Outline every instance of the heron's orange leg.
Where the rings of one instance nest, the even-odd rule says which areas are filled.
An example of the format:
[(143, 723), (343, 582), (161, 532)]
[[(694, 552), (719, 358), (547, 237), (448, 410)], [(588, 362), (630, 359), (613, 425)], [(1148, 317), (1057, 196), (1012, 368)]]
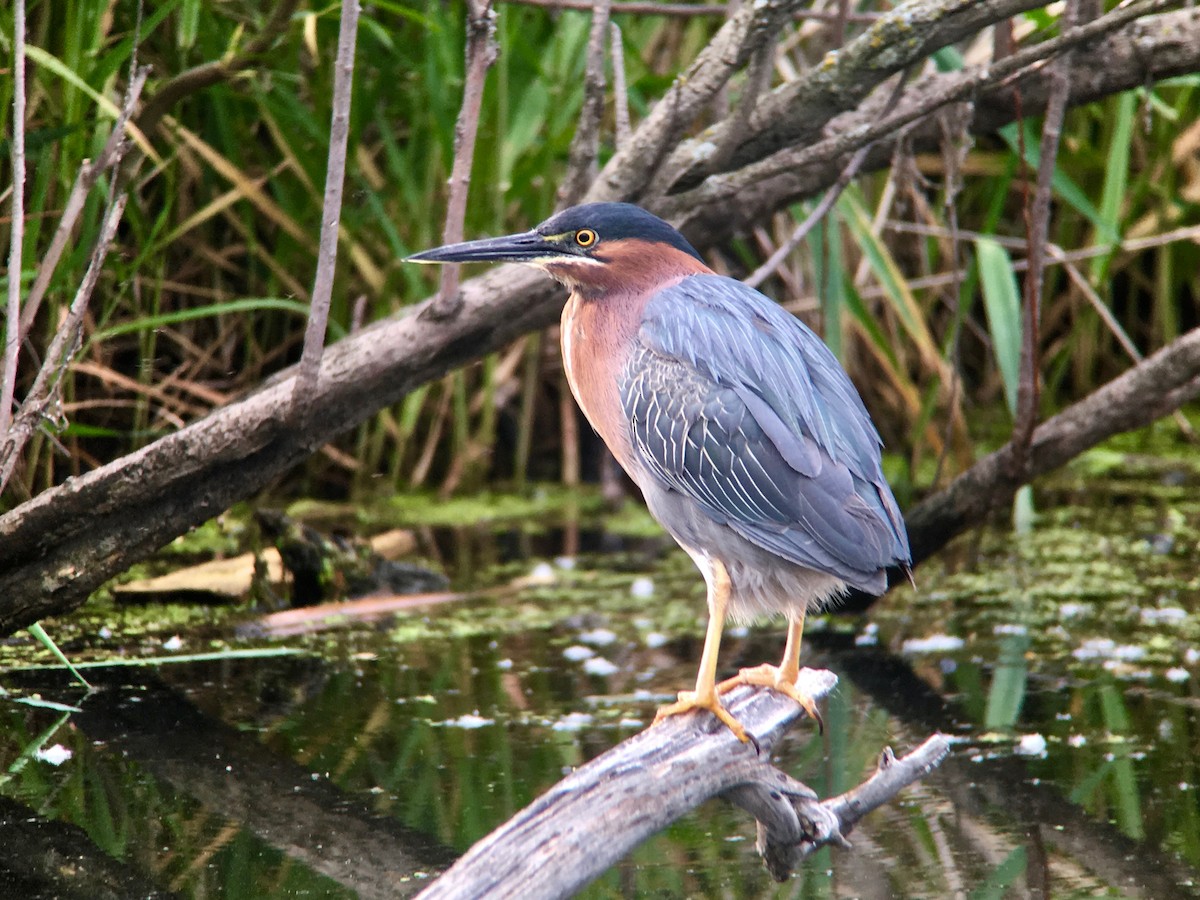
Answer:
[(799, 704), (823, 732), (823, 720), (812, 698), (798, 689), (799, 659), (805, 617), (803, 612), (789, 622), (786, 646), (781, 664), (777, 666), (766, 664), (751, 668), (743, 669), (735, 676), (720, 683), (717, 687), (717, 693), (724, 693), (739, 685), (755, 685), (769, 687), (789, 697)]
[(749, 737), (744, 728), (720, 702), (715, 681), (719, 648), (731, 590), (731, 583), (726, 568), (719, 561), (711, 560), (705, 573), (709, 591), (709, 619), (695, 691), (680, 691), (676, 702), (660, 707), (655, 717), (655, 724), (670, 716), (698, 709), (708, 710), (730, 729), (741, 742), (749, 742)]

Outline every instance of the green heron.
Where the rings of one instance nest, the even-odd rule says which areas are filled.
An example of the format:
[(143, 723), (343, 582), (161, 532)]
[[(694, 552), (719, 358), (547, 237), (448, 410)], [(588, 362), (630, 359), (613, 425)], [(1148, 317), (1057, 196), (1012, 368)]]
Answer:
[[(904, 522), (880, 467), (881, 440), (855, 388), (831, 351), (811, 330), (764, 295), (734, 279), (715, 274), (680, 233), (663, 220), (632, 204), (595, 202), (563, 210), (529, 232), (444, 246), (409, 257), (417, 262), (509, 261), (540, 267), (571, 291), (562, 315), (561, 342), (567, 380), (583, 412), (642, 493), (652, 514), (696, 563), (706, 581), (709, 622), (695, 688), (659, 710), (656, 719), (696, 709), (710, 710), (744, 742), (747, 732), (720, 702), (720, 694), (739, 684), (766, 685), (792, 698), (820, 723), (813, 701), (796, 687), (804, 617), (852, 587), (876, 595), (886, 590), (888, 567), (909, 565), (910, 553)], [(742, 618), (781, 612), (789, 622), (783, 663), (741, 670), (735, 677), (716, 684), (718, 650), (726, 616)]]

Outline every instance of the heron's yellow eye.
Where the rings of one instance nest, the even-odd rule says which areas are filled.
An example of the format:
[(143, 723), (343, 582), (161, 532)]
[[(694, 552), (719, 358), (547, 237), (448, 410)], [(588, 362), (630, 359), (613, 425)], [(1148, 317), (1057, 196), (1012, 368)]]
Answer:
[(583, 248), (587, 248), (592, 246), (597, 242), (598, 238), (596, 232), (590, 229), (581, 229), (575, 233), (575, 240), (578, 245)]

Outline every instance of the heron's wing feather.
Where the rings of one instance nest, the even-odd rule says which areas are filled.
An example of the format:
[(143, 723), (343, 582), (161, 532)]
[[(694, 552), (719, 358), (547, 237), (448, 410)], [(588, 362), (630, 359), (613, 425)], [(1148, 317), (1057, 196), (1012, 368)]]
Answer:
[(623, 379), (623, 403), (634, 449), (643, 465), (666, 486), (695, 500), (707, 514), (762, 547), (799, 564), (829, 572), (859, 587), (876, 588), (881, 569), (909, 558), (901, 516), (879, 468), (879, 438), (853, 386), (833, 356), (816, 335), (761, 294), (733, 280), (716, 276), (694, 276), (657, 294), (646, 307), (636, 346)]

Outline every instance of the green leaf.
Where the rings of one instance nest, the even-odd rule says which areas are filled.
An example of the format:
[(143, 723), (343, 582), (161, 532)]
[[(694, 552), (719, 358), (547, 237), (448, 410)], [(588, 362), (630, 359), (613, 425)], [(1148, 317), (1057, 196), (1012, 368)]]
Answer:
[[(1118, 98), (1116, 118), (1110, 140), (1109, 151), (1105, 168), (1105, 176), (1100, 207), (1100, 216), (1118, 242), (1120, 237), (1120, 218), (1127, 187), (1133, 126), (1136, 109), (1136, 98), (1134, 92), (1125, 92)], [(1103, 281), (1112, 258), (1112, 252), (1092, 259), (1089, 274), (1094, 285)]]
[(51, 652), (56, 659), (69, 670), (73, 677), (84, 686), (90, 689), (92, 687), (65, 655), (49, 635), (45, 632), (40, 623), (36, 622), (28, 627), (28, 631)]
[(1011, 260), (1006, 250), (992, 238), (982, 237), (976, 240), (976, 251), (983, 292), (984, 303), (993, 345), (993, 351), (1004, 383), (1006, 400), (1012, 414), (1016, 414), (1020, 367), (1022, 327), (1019, 289)]

